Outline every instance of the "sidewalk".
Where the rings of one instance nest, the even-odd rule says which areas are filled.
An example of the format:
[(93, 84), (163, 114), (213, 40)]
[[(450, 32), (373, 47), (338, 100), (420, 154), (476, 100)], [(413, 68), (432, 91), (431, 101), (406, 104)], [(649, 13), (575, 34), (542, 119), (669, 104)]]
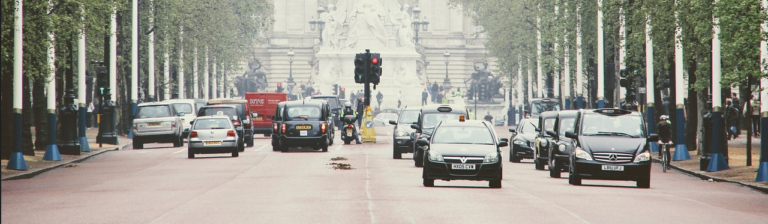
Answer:
[(11, 170), (5, 169), (9, 160), (1, 160), (0, 162), (1, 168), (0, 169), (2, 181), (8, 180), (30, 178), (41, 173), (60, 167), (68, 165), (72, 163), (77, 163), (85, 160), (93, 156), (110, 151), (123, 149), (124, 148), (133, 142), (125, 136), (118, 136), (119, 145), (115, 145), (105, 144), (100, 148), (98, 143), (96, 143), (96, 137), (98, 133), (98, 128), (91, 128), (85, 132), (91, 149), (91, 152), (81, 152), (81, 155), (61, 155), (62, 159), (61, 161), (46, 161), (42, 159), (45, 153), (45, 149), (41, 150), (35, 150), (35, 156), (24, 156), (26, 161), (28, 170), (24, 171), (16, 170)]
[[(691, 160), (679, 161), (672, 161), (671, 166), (675, 169), (698, 177), (705, 180), (710, 180), (720, 182), (731, 182), (743, 185), (768, 194), (768, 182), (755, 182), (755, 179), (759, 165), (761, 143), (759, 138), (752, 138), (752, 144), (751, 154), (752, 166), (746, 166), (746, 138), (747, 138), (745, 131), (739, 137), (728, 142), (729, 149), (728, 158), (729, 169), (715, 172), (700, 171), (700, 155), (696, 155), (696, 151), (690, 151)], [(658, 161), (654, 154), (654, 160)]]

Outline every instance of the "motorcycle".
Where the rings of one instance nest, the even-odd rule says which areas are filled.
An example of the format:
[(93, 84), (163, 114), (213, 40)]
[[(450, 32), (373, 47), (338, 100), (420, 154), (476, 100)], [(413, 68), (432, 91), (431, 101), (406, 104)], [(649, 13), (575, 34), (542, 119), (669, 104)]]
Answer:
[(343, 131), (341, 137), (341, 138), (344, 142), (344, 144), (349, 144), (356, 139), (357, 136), (355, 136), (354, 131), (355, 131), (355, 127), (354, 123), (355, 123), (357, 119), (355, 116), (351, 115), (346, 115), (343, 119)]

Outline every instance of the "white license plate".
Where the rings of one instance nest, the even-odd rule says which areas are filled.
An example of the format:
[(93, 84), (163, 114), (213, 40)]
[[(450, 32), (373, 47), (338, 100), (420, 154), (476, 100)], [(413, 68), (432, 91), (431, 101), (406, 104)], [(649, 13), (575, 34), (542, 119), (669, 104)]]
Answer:
[(221, 145), (221, 141), (206, 141), (205, 140), (204, 145), (208, 146), (211, 145)]
[(347, 135), (348, 136), (352, 136), (353, 133), (351, 129), (349, 129), (346, 131)]
[(602, 170), (605, 171), (624, 171), (624, 167), (623, 166), (607, 165), (602, 165)]
[(475, 168), (475, 164), (452, 164), (452, 169), (457, 170), (474, 170)]
[(303, 130), (301, 131), (300, 132), (300, 136), (307, 136), (308, 135), (308, 131), (304, 130)]

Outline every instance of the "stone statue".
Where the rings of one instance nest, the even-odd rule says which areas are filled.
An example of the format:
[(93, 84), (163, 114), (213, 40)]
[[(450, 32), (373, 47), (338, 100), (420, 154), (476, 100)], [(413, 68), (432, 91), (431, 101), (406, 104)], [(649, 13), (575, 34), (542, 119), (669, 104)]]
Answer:
[(370, 36), (374, 36), (380, 41), (383, 46), (386, 46), (387, 40), (387, 35), (383, 23), (383, 19), (386, 14), (384, 9), (381, 3), (375, 0), (360, 0), (354, 4), (354, 8), (349, 12), (347, 21), (349, 26), (348, 37), (346, 43), (347, 47), (353, 48), (361, 37)]
[(414, 47), (413, 38), (413, 30), (411, 29), (412, 21), (410, 14), (408, 12), (409, 7), (406, 3), (401, 10), (393, 12), (391, 16), (391, 22), (396, 26), (397, 47)]
[(343, 26), (342, 24), (346, 16), (346, 12), (338, 11), (334, 4), (328, 4), (328, 12), (321, 14), (321, 20), (325, 22), (325, 28), (323, 31), (322, 36), (324, 41), (323, 43), (323, 47), (335, 48), (339, 48), (339, 37), (343, 31)]

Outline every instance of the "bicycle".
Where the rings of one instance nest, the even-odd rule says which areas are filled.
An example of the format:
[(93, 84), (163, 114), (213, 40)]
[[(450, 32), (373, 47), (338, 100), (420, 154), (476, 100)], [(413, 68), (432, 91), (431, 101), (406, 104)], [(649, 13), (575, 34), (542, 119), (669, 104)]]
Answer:
[(670, 169), (669, 167), (670, 165), (671, 153), (669, 149), (669, 147), (673, 144), (669, 143), (662, 143), (659, 145), (663, 145), (662, 149), (660, 150), (662, 167), (662, 171), (666, 174), (666, 170)]

